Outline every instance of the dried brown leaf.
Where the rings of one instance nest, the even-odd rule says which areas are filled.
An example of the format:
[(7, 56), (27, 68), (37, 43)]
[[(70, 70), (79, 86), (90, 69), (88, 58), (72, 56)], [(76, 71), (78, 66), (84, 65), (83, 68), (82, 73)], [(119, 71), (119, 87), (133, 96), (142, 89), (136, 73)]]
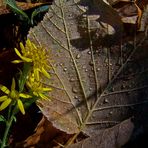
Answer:
[[(52, 6), (50, 6), (49, 11), (45, 16), (43, 21), (38, 26), (31, 29), (28, 37), (37, 44), (46, 48), (50, 55), (49, 64), (52, 68), (49, 72), (51, 75), (51, 79), (42, 81), (54, 89), (48, 94), (52, 101), (39, 101), (38, 105), (45, 116), (55, 127), (69, 134), (83, 132), (91, 136), (98, 132), (98, 130), (112, 126), (122, 121), (133, 114), (129, 111), (129, 107), (142, 104), (147, 102), (139, 102), (137, 98), (139, 90), (147, 89), (135, 78), (127, 79), (137, 67), (133, 66), (134, 69), (128, 71), (128, 63), (138, 47), (128, 49), (128, 43), (123, 44), (125, 52), (119, 48), (121, 45), (108, 48), (112, 45), (120, 42), (122, 31), (122, 23), (117, 13), (108, 5), (101, 1), (68, 0), (68, 2), (65, 0), (55, 0)], [(111, 54), (112, 49), (118, 48), (116, 55)], [(145, 40), (142, 38), (141, 42)], [(127, 68), (123, 73), (126, 66)]]
[(123, 146), (123, 145), (127, 143), (131, 136), (134, 128), (134, 126), (130, 119), (128, 119), (113, 127), (114, 128), (109, 128), (98, 132), (98, 134), (86, 139), (82, 141), (72, 145), (67, 148), (70, 148), (102, 148), (119, 148)]

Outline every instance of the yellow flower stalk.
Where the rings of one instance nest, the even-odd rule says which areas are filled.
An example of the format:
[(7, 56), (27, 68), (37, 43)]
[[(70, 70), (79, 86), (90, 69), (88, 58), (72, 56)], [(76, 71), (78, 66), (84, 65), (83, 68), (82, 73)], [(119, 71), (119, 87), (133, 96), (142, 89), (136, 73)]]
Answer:
[(48, 72), (47, 72), (50, 67), (49, 68), (48, 61), (48, 57), (49, 59), (47, 52), (44, 48), (40, 47), (35, 47), (37, 46), (28, 39), (26, 42), (26, 46), (24, 47), (25, 46), (21, 43), (20, 42), (21, 54), (18, 49), (14, 49), (16, 53), (20, 58), (20, 60), (16, 60), (12, 61), (13, 63), (28, 62), (32, 63), (33, 65), (33, 69), (32, 69), (34, 74), (38, 81), (39, 79), (39, 74), (41, 73), (48, 78), (50, 78), (50, 76)]
[(16, 90), (15, 89), (16, 83), (15, 85), (15, 80), (13, 77), (12, 82), (11, 89), (9, 90), (6, 86), (2, 85), (0, 85), (0, 90), (5, 93), (5, 95), (0, 97), (0, 102), (2, 102), (0, 106), (0, 111), (5, 109), (7, 107), (13, 102), (16, 101), (17, 103), (17, 105), (22, 114), (25, 114), (25, 112), (23, 104), (21, 99), (19, 98), (27, 99), (33, 97), (27, 94), (21, 93), (20, 93)]

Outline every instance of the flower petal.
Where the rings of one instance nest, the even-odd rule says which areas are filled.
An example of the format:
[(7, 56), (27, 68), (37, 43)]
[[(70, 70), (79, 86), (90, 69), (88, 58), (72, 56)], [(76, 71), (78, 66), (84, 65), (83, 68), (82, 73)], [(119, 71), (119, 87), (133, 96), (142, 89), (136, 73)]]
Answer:
[(22, 102), (19, 98), (17, 101), (17, 103), (19, 108), (22, 114), (24, 115), (25, 113), (24, 107)]
[(32, 96), (27, 94), (21, 93), (18, 95), (23, 98), (32, 98)]
[(38, 93), (34, 91), (33, 94), (38, 97), (40, 95)]
[(15, 60), (11, 61), (11, 63), (18, 64), (18, 63), (22, 63), (24, 61), (20, 60)]
[(22, 56), (21, 53), (17, 50), (19, 49), (14, 48), (15, 51), (18, 56), (25, 62), (32, 62), (32, 59)]
[(16, 79), (12, 78), (11, 91), (14, 90), (15, 90), (16, 82), (15, 84), (15, 80)]
[(51, 91), (53, 89), (51, 88), (42, 88), (42, 91)]
[(0, 102), (6, 101), (5, 100), (9, 97), (5, 95), (0, 97)]
[(8, 107), (12, 100), (9, 98), (7, 99), (2, 103), (0, 107), (0, 111), (6, 109), (4, 108)]
[(42, 67), (42, 72), (44, 75), (45, 76), (48, 78), (50, 78), (50, 76), (48, 72)]
[(47, 96), (41, 93), (39, 93), (39, 96), (43, 99), (47, 100), (49, 98)]
[(15, 51), (17, 55), (21, 58), (22, 56), (18, 49), (16, 48), (14, 48)]
[(22, 56), (21, 59), (25, 61), (23, 62), (32, 62), (32, 59)]
[(34, 76), (37, 81), (39, 81), (39, 69), (38, 68), (34, 68)]
[(10, 92), (10, 91), (6, 86), (0, 85), (0, 90), (4, 92), (5, 94), (9, 94)]
[(20, 42), (20, 47), (23, 53), (25, 50), (25, 48), (22, 42)]
[(31, 46), (31, 41), (28, 39), (27, 38), (26, 44), (29, 46)]

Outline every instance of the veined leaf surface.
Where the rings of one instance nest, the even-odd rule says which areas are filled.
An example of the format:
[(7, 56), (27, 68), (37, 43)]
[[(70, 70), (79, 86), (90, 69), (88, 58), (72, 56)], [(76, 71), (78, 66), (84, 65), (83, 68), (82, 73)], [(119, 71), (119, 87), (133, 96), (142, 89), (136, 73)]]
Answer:
[[(122, 23), (117, 13), (108, 5), (101, 0), (96, 1), (82, 0), (55, 0), (52, 6), (50, 6), (49, 11), (45, 16), (43, 21), (38, 26), (31, 29), (28, 37), (37, 44), (38, 44), (44, 47), (48, 50), (50, 55), (49, 64), (52, 68), (49, 72), (51, 75), (51, 79), (43, 82), (53, 88), (52, 92), (48, 94), (51, 101), (40, 101), (39, 104), (41, 110), (47, 119), (57, 128), (70, 134), (82, 132), (86, 133), (88, 136), (98, 132), (98, 130), (112, 126), (116, 124), (130, 116), (129, 109), (130, 106), (134, 106), (140, 104), (136, 98), (138, 93), (131, 94), (136, 90), (143, 89), (137, 80), (136, 84), (132, 85), (133, 89), (129, 88), (135, 79), (126, 80), (122, 78), (124, 73), (123, 70), (127, 72), (125, 68), (136, 49), (127, 44), (125, 46), (130, 46), (130, 49), (124, 51), (119, 49), (122, 32)], [(124, 53), (127, 56), (123, 56)]]

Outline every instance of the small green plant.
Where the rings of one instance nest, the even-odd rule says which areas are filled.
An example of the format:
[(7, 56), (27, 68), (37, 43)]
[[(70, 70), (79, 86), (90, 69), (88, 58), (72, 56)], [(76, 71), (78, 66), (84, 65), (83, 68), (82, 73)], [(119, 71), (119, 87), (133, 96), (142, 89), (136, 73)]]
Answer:
[(28, 16), (27, 13), (26, 13), (19, 7), (17, 5), (15, 1), (16, 0), (6, 0), (5, 2), (6, 4), (11, 10), (15, 15), (17, 15), (19, 20), (25, 22), (30, 26), (34, 26), (32, 25), (36, 24), (35, 17), (42, 13), (47, 12), (49, 8), (49, 5), (44, 5), (37, 8), (32, 12), (31, 17)]
[(0, 143), (0, 147), (3, 148), (7, 146), (8, 144), (8, 138), (10, 129), (12, 125), (13, 121), (16, 121), (16, 114), (20, 111), (24, 116), (25, 112), (25, 108), (29, 107), (32, 103), (37, 101), (39, 99), (49, 99), (47, 95), (47, 92), (51, 91), (51, 88), (47, 87), (44, 87), (44, 86), (41, 82), (43, 76), (49, 79), (50, 77), (49, 73), (47, 72), (50, 68), (48, 65), (48, 55), (46, 52), (46, 50), (41, 47), (38, 47), (33, 43), (29, 40), (26, 41), (26, 46), (24, 46), (21, 42), (20, 44), (21, 52), (19, 52), (19, 50), (15, 48), (15, 51), (17, 55), (18, 55), (20, 59), (18, 59), (11, 62), (14, 63), (19, 63), (23, 62), (23, 69), (20, 73), (20, 75), (18, 79), (12, 78), (12, 82), (11, 87), (10, 89), (3, 85), (0, 85), (0, 89), (3, 94), (0, 98), (0, 110), (1, 112), (3, 109), (6, 113), (6, 116), (3, 116), (0, 111), (0, 114), (0, 122), (4, 122), (6, 126), (3, 138)]

